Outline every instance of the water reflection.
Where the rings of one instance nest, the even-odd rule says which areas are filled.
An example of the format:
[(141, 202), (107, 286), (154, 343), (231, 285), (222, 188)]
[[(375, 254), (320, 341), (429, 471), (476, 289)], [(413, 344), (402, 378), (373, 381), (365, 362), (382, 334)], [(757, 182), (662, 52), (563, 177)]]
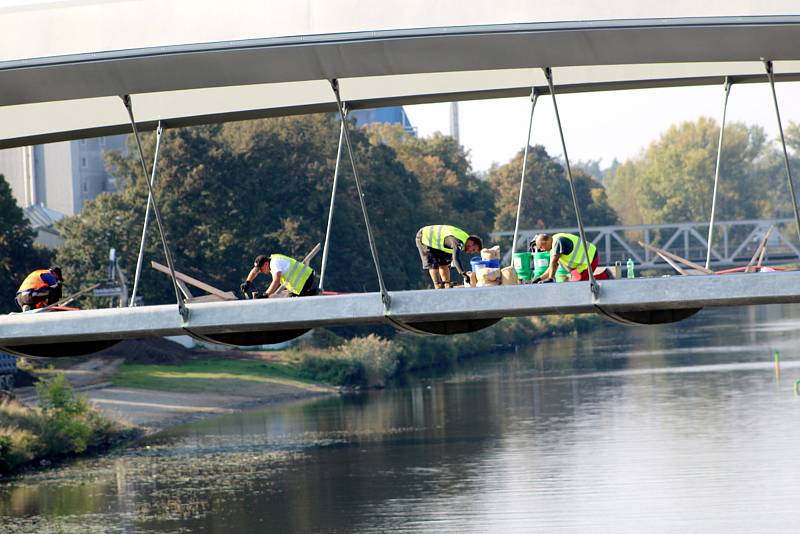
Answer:
[[(572, 338), (554, 339), (503, 358), (486, 358), (468, 362), (447, 380), (396, 390), (324, 399), (202, 421), (165, 433), (147, 447), (29, 477), (0, 487), (0, 513), (4, 528), (22, 531), (131, 532), (197, 531), (214, 532), (552, 532), (556, 531), (671, 532), (788, 532), (800, 518), (800, 460), (792, 453), (800, 435), (797, 424), (798, 400), (791, 385), (800, 376), (796, 311), (786, 306), (706, 312), (679, 325), (650, 328), (609, 327)], [(781, 351), (786, 379), (781, 384), (772, 373), (772, 350)]]

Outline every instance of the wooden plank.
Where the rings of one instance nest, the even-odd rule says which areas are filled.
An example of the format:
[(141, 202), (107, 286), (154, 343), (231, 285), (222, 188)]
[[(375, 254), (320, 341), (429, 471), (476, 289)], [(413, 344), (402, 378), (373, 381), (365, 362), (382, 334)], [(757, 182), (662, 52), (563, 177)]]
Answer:
[(677, 262), (681, 263), (705, 274), (714, 274), (714, 272), (700, 265), (662, 249), (648, 245), (640, 241), (637, 243), (644, 248), (661, 255), (662, 254)]
[(203, 302), (219, 302), (225, 300), (216, 295), (208, 294), (196, 297), (191, 297), (186, 299), (188, 303)]
[[(192, 286), (203, 290), (210, 294), (218, 296), (223, 300), (237, 300), (237, 297), (231, 292), (226, 292), (219, 289), (182, 273), (178, 271), (175, 271), (175, 275), (176, 279), (180, 280)], [(158, 271), (170, 275), (170, 268), (151, 260), (151, 266)]]
[(672, 260), (660, 252), (655, 253), (671, 266), (680, 274), (685, 276), (689, 274), (688, 273), (680, 267)]

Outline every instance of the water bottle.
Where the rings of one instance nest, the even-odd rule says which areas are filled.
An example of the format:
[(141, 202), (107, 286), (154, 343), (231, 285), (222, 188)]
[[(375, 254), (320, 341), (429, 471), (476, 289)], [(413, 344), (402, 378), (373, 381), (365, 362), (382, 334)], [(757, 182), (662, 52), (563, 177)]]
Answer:
[(627, 278), (632, 279), (635, 277), (634, 268), (634, 261), (630, 257), (627, 261), (626, 270), (627, 268)]

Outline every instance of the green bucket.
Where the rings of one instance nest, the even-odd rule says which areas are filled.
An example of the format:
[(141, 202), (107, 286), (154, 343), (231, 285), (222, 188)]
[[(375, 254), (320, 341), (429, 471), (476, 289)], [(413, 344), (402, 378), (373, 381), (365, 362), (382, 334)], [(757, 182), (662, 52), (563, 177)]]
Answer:
[(549, 266), (550, 261), (550, 257), (549, 252), (545, 251), (540, 252), (533, 253), (533, 267), (534, 271), (533, 278), (539, 278), (546, 271)]
[(532, 256), (530, 252), (513, 253), (513, 266), (519, 279), (525, 281), (530, 281), (532, 276), (531, 263), (531, 258)]
[(562, 266), (560, 264), (558, 270), (556, 271), (555, 280), (557, 282), (566, 282), (570, 280), (570, 272)]

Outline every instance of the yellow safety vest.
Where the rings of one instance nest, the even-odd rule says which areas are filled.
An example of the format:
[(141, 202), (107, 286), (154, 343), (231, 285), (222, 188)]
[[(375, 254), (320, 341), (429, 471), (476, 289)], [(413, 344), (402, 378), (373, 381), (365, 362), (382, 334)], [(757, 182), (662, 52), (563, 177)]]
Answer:
[(589, 268), (590, 263), (594, 258), (596, 254), (596, 246), (589, 242), (589, 257), (587, 258), (583, 245), (579, 236), (567, 233), (557, 233), (552, 236), (553, 241), (559, 238), (565, 238), (571, 241), (573, 245), (571, 254), (560, 254), (558, 262), (565, 268), (569, 270), (576, 270), (580, 272), (584, 271)]
[(462, 243), (466, 243), (470, 235), (456, 227), (448, 225), (430, 225), (422, 228), (422, 235), (421, 240), (422, 244), (434, 249), (443, 251), (452, 254), (454, 250), (445, 246), (444, 240), (450, 236), (454, 237)]
[(295, 295), (299, 295), (306, 282), (313, 273), (313, 269), (298, 261), (290, 257), (279, 254), (272, 254), (270, 259), (277, 258), (289, 261), (290, 265), (288, 272), (282, 272), (280, 280), (281, 284), (285, 284), (286, 288)]

